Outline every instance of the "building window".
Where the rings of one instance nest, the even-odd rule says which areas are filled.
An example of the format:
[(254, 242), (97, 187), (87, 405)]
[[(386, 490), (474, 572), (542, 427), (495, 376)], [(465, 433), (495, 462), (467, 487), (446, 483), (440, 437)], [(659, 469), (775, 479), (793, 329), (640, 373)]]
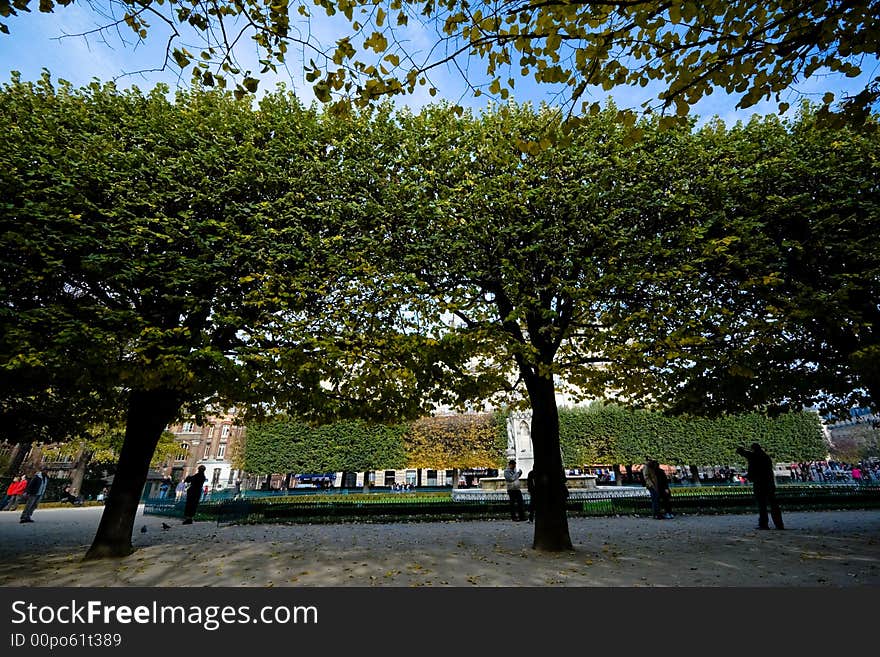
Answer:
[(208, 459), (210, 456), (211, 444), (212, 443), (208, 442), (205, 447), (205, 449), (203, 457), (204, 459)]
[(213, 425), (209, 427), (208, 434), (208, 439), (209, 439), (213, 438), (215, 430), (215, 428)]
[(427, 479), (426, 486), (437, 486), (437, 470), (427, 470)]
[(221, 434), (221, 438), (225, 438), (229, 436), (230, 426), (226, 424), (225, 423), (222, 427)]
[(225, 455), (226, 445), (226, 444), (221, 443), (218, 447), (217, 454), (217, 458), (219, 459), (223, 459)]
[(180, 451), (175, 455), (175, 461), (184, 461), (188, 459), (189, 453), (189, 444), (184, 443), (179, 446)]
[(182, 430), (183, 433), (192, 433), (194, 430), (195, 426), (194, 422), (190, 421), (183, 423)]
[(384, 477), (384, 486), (392, 486), (395, 482), (395, 470), (386, 470)]
[(417, 471), (413, 469), (414, 470), (406, 470), (406, 483), (415, 486), (417, 482)]
[(455, 482), (454, 470), (445, 470), (445, 485), (450, 486), (454, 486)]

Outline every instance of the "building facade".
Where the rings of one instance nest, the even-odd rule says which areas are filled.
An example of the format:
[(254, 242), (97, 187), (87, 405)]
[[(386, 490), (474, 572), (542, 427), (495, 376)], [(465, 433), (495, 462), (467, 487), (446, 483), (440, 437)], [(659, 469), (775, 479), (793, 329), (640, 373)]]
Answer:
[[(199, 466), (204, 465), (209, 492), (219, 492), (234, 488), (236, 481), (241, 481), (242, 473), (233, 466), (233, 455), (240, 445), (244, 434), (244, 427), (236, 424), (232, 414), (205, 417), (204, 424), (198, 424), (192, 418), (166, 428), (174, 435), (179, 448), (175, 455), (157, 468), (172, 491), (184, 479), (197, 471)], [(154, 490), (150, 491), (150, 496), (158, 496), (162, 481), (152, 483)]]

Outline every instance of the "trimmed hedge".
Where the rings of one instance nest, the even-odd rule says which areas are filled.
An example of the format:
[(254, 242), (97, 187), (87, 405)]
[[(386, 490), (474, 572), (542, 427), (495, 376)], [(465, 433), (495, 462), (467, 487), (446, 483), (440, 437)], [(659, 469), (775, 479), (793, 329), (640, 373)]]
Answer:
[(759, 442), (776, 461), (802, 461), (825, 459), (829, 447), (823, 436), (819, 415), (808, 412), (790, 413), (771, 418), (757, 413), (711, 418), (666, 416), (658, 412), (628, 409), (614, 405), (594, 404), (588, 407), (560, 409), (560, 440), (566, 464), (623, 464), (642, 463), (647, 455), (667, 464), (698, 465), (741, 464), (745, 460), (734, 452), (737, 447)]
[[(248, 427), (239, 467), (254, 474), (297, 472), (364, 471), (388, 469), (497, 467), (504, 462), (506, 443), (506, 417), (504, 413), (432, 417), (397, 425), (349, 421), (316, 426), (293, 420), (281, 420)], [(627, 409), (616, 405), (594, 404), (584, 408), (560, 408), (560, 440), (565, 463), (569, 466), (588, 464), (641, 464), (647, 455), (668, 464), (695, 465), (741, 464), (744, 460), (734, 452), (737, 446), (760, 442), (776, 461), (799, 461), (824, 459), (828, 451), (818, 414), (806, 412), (786, 414), (771, 418), (757, 413), (716, 418), (674, 417), (651, 411)]]

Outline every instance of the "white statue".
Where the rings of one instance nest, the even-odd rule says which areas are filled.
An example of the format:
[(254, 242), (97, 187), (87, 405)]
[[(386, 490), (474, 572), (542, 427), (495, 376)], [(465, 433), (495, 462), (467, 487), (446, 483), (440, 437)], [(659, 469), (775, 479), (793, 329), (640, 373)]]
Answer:
[(534, 452), (531, 437), (530, 425), (532, 415), (531, 411), (510, 413), (507, 423), (508, 441), (506, 457), (517, 461), (517, 467), (522, 469), (525, 478), (532, 469), (534, 462)]

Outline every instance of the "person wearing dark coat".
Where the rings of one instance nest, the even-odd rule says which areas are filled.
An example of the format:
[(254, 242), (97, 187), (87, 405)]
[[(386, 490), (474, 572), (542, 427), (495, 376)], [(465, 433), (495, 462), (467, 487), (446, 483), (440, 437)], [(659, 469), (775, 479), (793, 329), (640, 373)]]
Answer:
[(768, 505), (775, 528), (782, 530), (784, 526), (780, 508), (775, 497), (775, 476), (772, 462), (769, 456), (758, 443), (753, 443), (750, 450), (740, 447), (736, 449), (737, 453), (746, 458), (748, 463), (747, 478), (752, 482), (754, 494), (759, 508), (759, 524), (758, 529), (765, 530), (769, 529), (768, 514)]
[(516, 461), (512, 459), (508, 461), (508, 466), (503, 472), (506, 484), (513, 521), (525, 521), (526, 519), (523, 496), (520, 487), (520, 478), (522, 474), (522, 470), (516, 468)]
[(202, 496), (203, 487), (207, 479), (204, 473), (205, 469), (205, 465), (200, 465), (196, 473), (185, 478), (184, 482), (188, 484), (184, 513), (185, 518), (182, 524), (192, 524), (200, 500)]
[(26, 497), (25, 506), (20, 518), (20, 523), (30, 523), (34, 522), (31, 517), (42, 499), (47, 488), (48, 482), (48, 470), (44, 467), (29, 480), (23, 495)]
[(657, 483), (658, 501), (658, 507), (662, 507), (664, 520), (673, 518), (671, 502), (671, 493), (669, 479), (664, 469), (660, 466), (658, 461), (654, 460), (651, 464), (655, 471)]

